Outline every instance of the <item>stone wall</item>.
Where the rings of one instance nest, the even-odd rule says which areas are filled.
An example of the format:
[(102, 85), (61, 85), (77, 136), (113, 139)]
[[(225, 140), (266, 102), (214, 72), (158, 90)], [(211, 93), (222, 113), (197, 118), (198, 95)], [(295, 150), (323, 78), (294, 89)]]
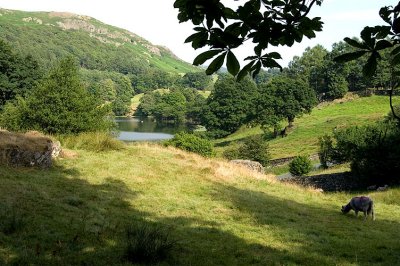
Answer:
[(52, 140), (36, 132), (31, 132), (24, 134), (13, 133), (6, 131), (0, 131), (0, 163), (16, 167), (27, 167), (36, 166), (46, 168), (50, 167), (52, 164), (52, 159), (56, 157), (60, 154), (61, 150), (60, 142)]

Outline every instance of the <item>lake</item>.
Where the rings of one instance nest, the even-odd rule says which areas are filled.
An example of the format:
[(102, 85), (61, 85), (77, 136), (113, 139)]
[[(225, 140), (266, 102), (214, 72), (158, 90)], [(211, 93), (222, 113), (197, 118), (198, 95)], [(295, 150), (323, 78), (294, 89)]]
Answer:
[(156, 123), (153, 119), (149, 118), (129, 117), (120, 117), (115, 119), (119, 132), (118, 139), (124, 141), (158, 141), (162, 140), (171, 139), (175, 133), (182, 131), (187, 131), (191, 128), (187, 125), (183, 124), (178, 125), (169, 123)]

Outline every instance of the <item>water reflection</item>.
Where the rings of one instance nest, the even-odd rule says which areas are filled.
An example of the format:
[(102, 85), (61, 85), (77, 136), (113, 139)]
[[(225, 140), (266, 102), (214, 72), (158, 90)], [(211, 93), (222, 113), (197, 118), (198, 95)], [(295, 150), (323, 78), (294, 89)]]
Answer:
[(182, 131), (186, 131), (190, 129), (187, 125), (181, 124), (180, 125), (172, 124), (158, 123), (153, 120), (149, 118), (117, 118), (116, 120), (120, 133), (117, 139), (125, 141), (152, 141), (163, 140), (172, 138), (175, 133)]

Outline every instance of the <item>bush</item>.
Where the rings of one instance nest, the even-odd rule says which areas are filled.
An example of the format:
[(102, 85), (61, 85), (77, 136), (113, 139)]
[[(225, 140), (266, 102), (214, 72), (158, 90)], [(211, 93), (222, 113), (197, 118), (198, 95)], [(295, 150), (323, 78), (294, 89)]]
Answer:
[(138, 223), (132, 225), (126, 229), (127, 244), (124, 252), (124, 256), (129, 262), (134, 263), (156, 263), (166, 259), (170, 251), (173, 247), (175, 242), (171, 240), (170, 233), (158, 226), (146, 223)]
[(296, 156), (289, 164), (289, 171), (292, 175), (297, 176), (302, 176), (307, 174), (311, 171), (312, 167), (311, 160), (307, 157), (309, 156)]
[(319, 138), (319, 149), (318, 154), (321, 165), (324, 168), (328, 168), (328, 164), (331, 163), (333, 163), (334, 159), (333, 161), (334, 154), (333, 143), (332, 137), (328, 135), (324, 135), (324, 136)]
[(269, 146), (267, 142), (265, 141), (261, 135), (258, 135), (247, 138), (244, 142), (243, 145), (239, 147), (238, 151), (239, 155), (239, 159), (247, 159), (259, 162), (260, 163), (264, 166), (268, 165), (270, 158), (269, 150)]
[(175, 135), (172, 139), (165, 142), (165, 145), (170, 146), (170, 145), (187, 151), (196, 153), (206, 157), (210, 157), (214, 155), (212, 143), (209, 140), (201, 138), (193, 134), (188, 133), (184, 132), (180, 132)]
[(399, 183), (398, 174), (400, 171), (400, 127), (394, 120), (387, 120), (373, 125), (358, 127), (353, 127), (338, 131), (334, 133), (334, 137), (336, 144), (329, 148), (329, 152), (334, 161), (342, 163), (350, 162), (352, 172), (358, 176), (364, 178), (365, 183), (383, 185), (389, 183)]
[(239, 159), (240, 157), (239, 149), (240, 145), (232, 145), (234, 146), (230, 146), (225, 149), (224, 150), (222, 156), (223, 154), (223, 157), (229, 160)]

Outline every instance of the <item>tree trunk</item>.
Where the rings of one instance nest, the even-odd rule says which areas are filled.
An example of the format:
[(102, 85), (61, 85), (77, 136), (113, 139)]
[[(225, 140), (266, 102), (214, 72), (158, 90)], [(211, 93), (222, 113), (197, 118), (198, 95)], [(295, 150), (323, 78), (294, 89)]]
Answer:
[(291, 128), (293, 127), (294, 119), (294, 117), (288, 117), (288, 127)]

